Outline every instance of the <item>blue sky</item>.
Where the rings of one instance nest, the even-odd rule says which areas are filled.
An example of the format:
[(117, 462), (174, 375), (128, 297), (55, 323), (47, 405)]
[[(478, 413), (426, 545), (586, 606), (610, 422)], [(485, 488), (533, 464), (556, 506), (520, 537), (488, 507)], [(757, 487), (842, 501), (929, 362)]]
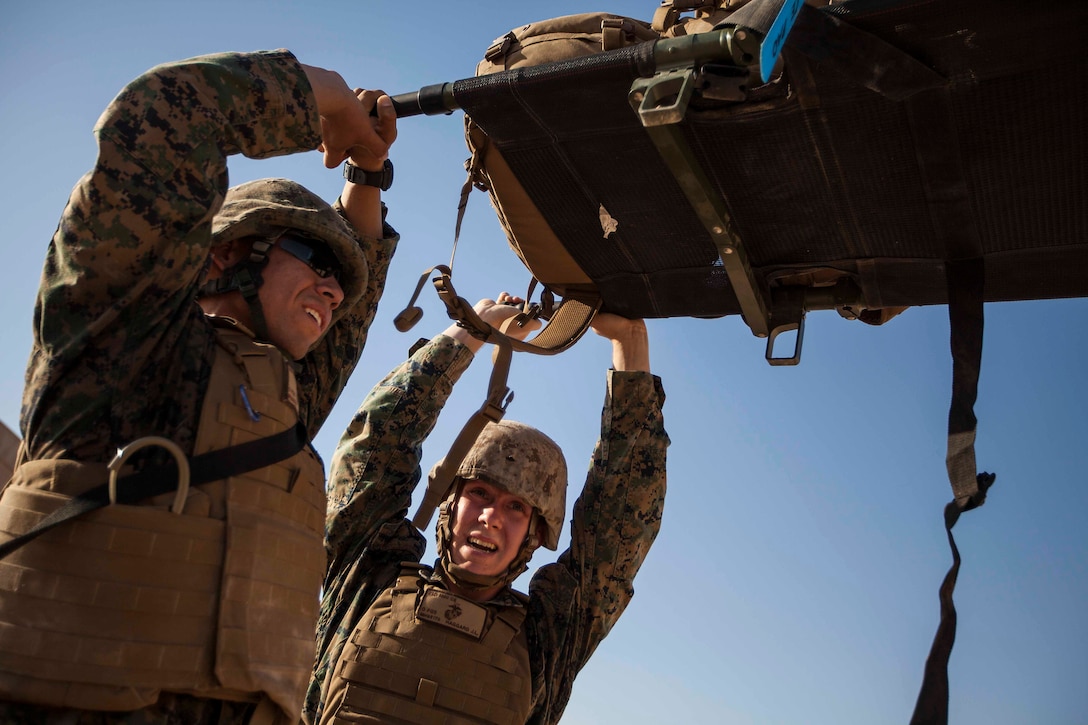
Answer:
[[(636, 599), (577, 680), (563, 724), (694, 722), (698, 723), (875, 725), (908, 721), (938, 617), (937, 586), (951, 562), (940, 514), (951, 494), (944, 471), (945, 425), (950, 387), (947, 310), (916, 307), (879, 329), (844, 320), (831, 311), (809, 314), (801, 365), (775, 369), (763, 362), (763, 346), (737, 318), (650, 320), (653, 366), (666, 387), (670, 485), (662, 532), (636, 582)], [(154, 64), (215, 51), (290, 48), (303, 62), (338, 70), (349, 84), (400, 93), (470, 75), (490, 40), (523, 23), (569, 13), (602, 10), (648, 19), (657, 5), (649, 0), (613, 0), (609, 3), (380, 2), (73, 2), (9, 3), (0, 26), (0, 197), (6, 200), (0, 294), (5, 319), (0, 358), (0, 420), (16, 429), (35, 293), (45, 250), (70, 188), (94, 161), (93, 123), (125, 82)], [(955, 532), (965, 560), (955, 595), (961, 621), (951, 663), (951, 722), (961, 725), (1088, 724), (1088, 545), (1085, 436), (1088, 388), (1083, 381), (1088, 301), (988, 304), (979, 404), (978, 465), (999, 475), (986, 506), (961, 518)], [(417, 336), (438, 333), (449, 322), (432, 291), (423, 298), (424, 319), (407, 335), (391, 325), (425, 267), (448, 261), (465, 150), (459, 114), (403, 120), (393, 154), (398, 178), (387, 196), (391, 219), (403, 238), (363, 361), (316, 443), (327, 461), (346, 422), (373, 382), (400, 361)], [(558, 357), (516, 357), (510, 382), (517, 395), (507, 414), (549, 432), (566, 451), (576, 490), (596, 436), (609, 346), (591, 335)], [(510, 250), (483, 193), (472, 196), (453, 276), (459, 292), (470, 299), (526, 289), (529, 276)], [(232, 183), (270, 175), (290, 175), (331, 200), (343, 181), (313, 153), (264, 161), (232, 160)], [(427, 449), (427, 466), (440, 456), (484, 395), (490, 365), (485, 354), (462, 381)]]

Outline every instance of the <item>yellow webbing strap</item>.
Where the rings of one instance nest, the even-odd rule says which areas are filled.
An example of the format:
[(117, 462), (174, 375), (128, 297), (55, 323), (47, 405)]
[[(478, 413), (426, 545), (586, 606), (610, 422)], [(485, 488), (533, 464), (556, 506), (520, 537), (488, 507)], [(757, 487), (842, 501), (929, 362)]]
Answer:
[[(564, 298), (551, 314), (547, 325), (532, 339), (523, 341), (495, 332), (507, 341), (514, 351), (546, 355), (556, 354), (567, 349), (579, 340), (589, 328), (602, 303), (598, 294), (586, 300)], [(448, 268), (436, 267), (442, 274), (432, 281), (440, 297), (447, 307), (448, 314), (477, 338), (491, 342), (489, 329), (494, 329), (479, 320), (470, 304), (463, 298), (458, 296), (452, 284)]]
[(406, 332), (422, 317), (422, 311), (416, 302), (429, 275), (435, 271), (440, 274), (432, 280), (441, 300), (447, 306), (447, 315), (478, 339), (491, 343), (493, 334), (507, 342), (514, 351), (545, 355), (553, 355), (570, 348), (585, 334), (602, 304), (599, 294), (587, 294), (580, 298), (565, 297), (554, 310), (546, 309), (541, 316), (548, 318), (548, 324), (530, 340), (519, 340), (506, 335), (479, 319), (470, 303), (458, 295), (452, 284), (450, 268), (444, 265), (436, 265), (423, 273), (407, 306), (395, 317), (394, 324), (399, 331)]

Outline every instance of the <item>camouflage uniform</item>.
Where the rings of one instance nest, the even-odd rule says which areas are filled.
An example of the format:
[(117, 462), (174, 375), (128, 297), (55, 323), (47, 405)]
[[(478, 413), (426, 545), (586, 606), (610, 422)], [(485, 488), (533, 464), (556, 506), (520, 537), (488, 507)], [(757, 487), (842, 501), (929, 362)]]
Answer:
[[(227, 190), (226, 155), (238, 153), (257, 158), (316, 149), (320, 141), (320, 123), (309, 83), (293, 55), (282, 52), (216, 55), (157, 67), (128, 85), (106, 110), (96, 127), (100, 152), (95, 167), (74, 189), (47, 254), (35, 317), (35, 337), (27, 373), (21, 424), (30, 459), (65, 457), (89, 461), (108, 461), (117, 445), (145, 435), (163, 435), (190, 451), (215, 336), (195, 300), (197, 283), (209, 259), (211, 221)], [(361, 353), (398, 237), (388, 229), (383, 240), (361, 240), (370, 264), (369, 289), (361, 302), (302, 360), (299, 374), (301, 415), (312, 437), (324, 422)]]
[[(575, 677), (619, 617), (633, 594), (632, 582), (659, 529), (665, 491), (665, 455), (668, 442), (660, 409), (665, 397), (658, 378), (647, 373), (610, 371), (601, 433), (581, 496), (575, 504), (570, 546), (555, 562), (539, 568), (531, 580), (526, 625), (532, 675), (532, 711), (530, 724), (557, 723), (567, 703)], [(326, 541), (330, 562), (318, 628), (318, 656), (303, 713), (305, 723), (318, 722), (334, 666), (361, 617), (380, 592), (392, 582), (402, 561), (420, 561), (427, 542), (406, 517), (413, 491), (421, 477), (421, 447), (453, 387), (474, 356), (449, 337), (439, 336), (423, 347), (371, 391), (340, 442), (329, 481)]]
[[(288, 51), (218, 54), (157, 66), (128, 85), (106, 109), (95, 128), (99, 149), (96, 165), (74, 188), (47, 254), (34, 319), (35, 335), (26, 377), (21, 422), (28, 460), (63, 458), (106, 463), (120, 446), (147, 434), (168, 437), (190, 454), (216, 344), (215, 333), (195, 299), (210, 256), (212, 219), (228, 187), (226, 156), (237, 153), (259, 158), (316, 149), (321, 139), (317, 106), (303, 68)], [(386, 225), (382, 239), (358, 238), (371, 270), (365, 294), (298, 364), (299, 413), (312, 439), (325, 420), (359, 358), (385, 282), (388, 265), (399, 237)], [(166, 694), (159, 707), (140, 713), (88, 713), (65, 721), (85, 723), (231, 722), (252, 706)], [(0, 723), (52, 721), (59, 713), (0, 702)]]

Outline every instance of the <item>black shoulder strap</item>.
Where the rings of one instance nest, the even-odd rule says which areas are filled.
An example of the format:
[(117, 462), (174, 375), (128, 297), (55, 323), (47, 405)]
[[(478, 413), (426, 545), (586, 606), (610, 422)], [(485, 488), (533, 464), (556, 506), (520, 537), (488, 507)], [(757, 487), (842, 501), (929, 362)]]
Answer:
[[(946, 465), (954, 497), (944, 510), (944, 523), (954, 562), (939, 587), (940, 621), (927, 662), (911, 725), (947, 725), (949, 693), (947, 669), (955, 637), (957, 617), (952, 597), (961, 561), (951, 530), (962, 513), (982, 505), (996, 475), (977, 471), (974, 447), (977, 421), (974, 412), (982, 355), (985, 264), (980, 233), (973, 214), (947, 80), (913, 56), (825, 11), (803, 6), (785, 49), (794, 74), (801, 80), (805, 58), (833, 67), (843, 76), (893, 101), (905, 103), (914, 141), (917, 163), (922, 176), (930, 220), (944, 251), (953, 365)], [(805, 83), (799, 84), (802, 95), (806, 92)]]
[(940, 621), (927, 662), (911, 725), (947, 725), (949, 692), (947, 668), (955, 637), (957, 617), (952, 598), (961, 560), (951, 531), (961, 513), (982, 505), (996, 475), (976, 470), (975, 447), (977, 420), (973, 409), (977, 397), (983, 345), (985, 266), (980, 233), (972, 213), (948, 89), (940, 88), (922, 91), (907, 101), (919, 166), (922, 171), (931, 221), (944, 246), (952, 363), (952, 392), (948, 420), (946, 466), (954, 497), (944, 510), (944, 523), (954, 561), (939, 590), (941, 609)]
[[(300, 421), (292, 428), (274, 435), (222, 449), (212, 451), (193, 457), (190, 462), (190, 485), (197, 485), (259, 469), (287, 459), (301, 451), (309, 440), (305, 428)], [(43, 519), (30, 530), (0, 545), (0, 559), (45, 532), (65, 522), (109, 504), (108, 485), (104, 484), (71, 499)], [(131, 474), (117, 480), (116, 503), (131, 504), (177, 489), (177, 465), (173, 464)]]
[(982, 348), (983, 318), (982, 309), (983, 259), (975, 259), (946, 262), (949, 294), (949, 309), (953, 366), (953, 385), (948, 424), (948, 445), (946, 464), (954, 497), (944, 508), (944, 523), (953, 561), (939, 588), (940, 620), (925, 666), (923, 679), (910, 724), (915, 725), (947, 725), (949, 698), (948, 664), (955, 639), (957, 619), (953, 596), (961, 559), (951, 530), (962, 513), (982, 505), (996, 476), (986, 472), (976, 473), (974, 447), (976, 423), (973, 406), (976, 399)]

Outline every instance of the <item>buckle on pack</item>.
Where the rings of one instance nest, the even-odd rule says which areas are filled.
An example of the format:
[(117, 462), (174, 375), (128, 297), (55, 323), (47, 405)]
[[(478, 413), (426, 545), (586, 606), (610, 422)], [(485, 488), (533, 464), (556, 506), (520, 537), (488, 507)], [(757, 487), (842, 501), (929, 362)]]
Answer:
[(499, 58), (504, 57), (507, 53), (512, 45), (518, 41), (517, 37), (512, 30), (506, 34), (494, 40), (484, 54), (484, 59), (490, 62), (494, 62)]
[(635, 38), (634, 28), (628, 19), (620, 17), (608, 17), (601, 20), (602, 38), (602, 51), (612, 50), (622, 48)]

